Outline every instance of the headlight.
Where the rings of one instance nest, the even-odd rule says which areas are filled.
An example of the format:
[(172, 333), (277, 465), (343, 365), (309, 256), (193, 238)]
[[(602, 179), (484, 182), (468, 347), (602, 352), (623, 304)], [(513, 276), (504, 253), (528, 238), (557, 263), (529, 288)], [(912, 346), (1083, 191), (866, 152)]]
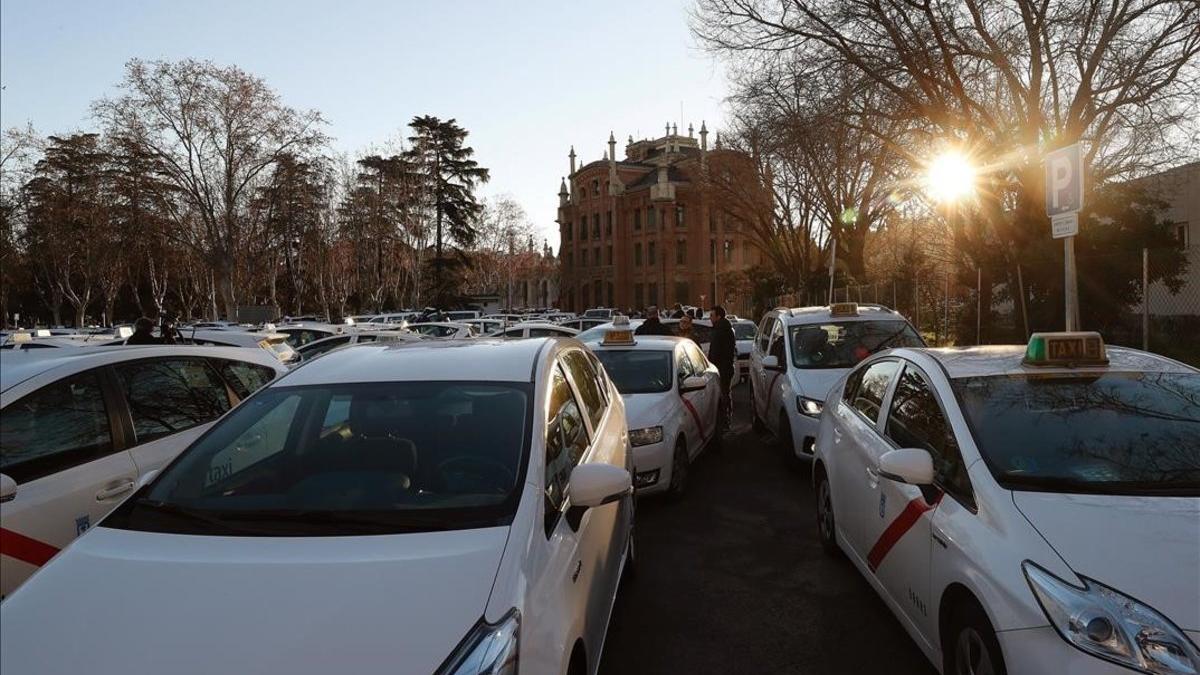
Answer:
[(820, 417), (824, 405), (821, 401), (797, 395), (796, 399), (797, 411), (800, 413), (810, 417)]
[(654, 426), (638, 429), (630, 430), (629, 437), (632, 446), (641, 446), (661, 442), (663, 438), (663, 430), (662, 426)]
[(519, 612), (515, 608), (496, 624), (489, 624), (482, 620), (472, 629), (438, 671), (436, 675), (513, 675), (517, 674), (520, 618)]
[(1194, 675), (1200, 671), (1200, 652), (1180, 630), (1156, 610), (1099, 583), (1081, 576), (1084, 586), (1080, 588), (1061, 580), (1030, 561), (1025, 561), (1022, 566), (1026, 577), (1047, 618), (1064, 640), (1083, 651), (1097, 657), (1147, 673), (1158, 675)]

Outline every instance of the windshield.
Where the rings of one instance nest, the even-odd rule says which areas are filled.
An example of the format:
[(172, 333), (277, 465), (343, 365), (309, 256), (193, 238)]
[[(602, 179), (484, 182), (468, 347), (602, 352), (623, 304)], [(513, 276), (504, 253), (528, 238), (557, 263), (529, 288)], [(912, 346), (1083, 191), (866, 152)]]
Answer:
[(265, 389), (236, 409), (183, 454), (141, 497), (128, 502), (110, 524), (116, 527), (186, 533), (292, 536), (372, 534), (494, 526), (511, 516), (519, 490), (522, 459), (527, 450), (527, 384), (447, 382), (392, 382)]
[(795, 325), (790, 328), (790, 338), (793, 364), (800, 369), (850, 368), (870, 355), (887, 348), (906, 347), (925, 347), (924, 342), (907, 322), (895, 321), (867, 321), (833, 322), (826, 324)]
[(621, 394), (655, 393), (668, 391), (672, 385), (671, 351), (631, 350), (595, 350), (595, 354)]
[(1200, 374), (1115, 372), (1086, 377), (1073, 374), (1040, 374), (963, 378), (952, 382), (981, 452), (997, 481), (1009, 488), (1115, 492), (1123, 494), (1178, 492), (1200, 497)]
[(752, 323), (746, 323), (738, 322), (733, 324), (734, 335), (737, 340), (752, 340), (755, 338), (757, 331), (757, 327)]

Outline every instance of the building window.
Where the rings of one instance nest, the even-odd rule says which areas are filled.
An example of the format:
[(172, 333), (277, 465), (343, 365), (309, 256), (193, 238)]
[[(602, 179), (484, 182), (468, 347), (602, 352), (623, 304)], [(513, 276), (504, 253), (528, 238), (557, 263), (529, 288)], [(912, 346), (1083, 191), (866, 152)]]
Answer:
[(710, 232), (716, 230), (716, 216), (714, 211), (709, 211), (708, 224)]
[(605, 233), (606, 236), (611, 237), (613, 228), (613, 212), (610, 210), (606, 212)]
[(675, 208), (675, 221), (676, 227), (686, 227), (685, 218), (685, 209), (683, 205), (677, 205)]
[(716, 243), (714, 239), (710, 239), (710, 264), (716, 264)]
[(686, 248), (687, 244), (686, 241), (681, 239), (677, 241), (676, 250), (676, 265), (686, 265)]
[(602, 295), (602, 281), (598, 280), (594, 280), (595, 301), (597, 306), (603, 306), (607, 304), (604, 299)]
[(1179, 223), (1174, 226), (1176, 240), (1180, 248), (1186, 248), (1190, 246), (1189, 235), (1189, 224), (1185, 222), (1183, 223)]
[(598, 246), (594, 250), (593, 258), (594, 262), (593, 264), (598, 267), (603, 265), (603, 261), (601, 257), (601, 250)]
[(648, 264), (653, 267), (656, 263), (656, 243), (652, 241), (648, 243), (647, 248), (647, 252)]
[(581, 241), (587, 241), (587, 220), (586, 216), (581, 217), (579, 225), (579, 237)]
[(656, 212), (653, 207), (647, 207), (646, 212), (646, 220), (647, 228), (651, 230), (655, 229), (656, 223)]
[(657, 283), (652, 282), (648, 286), (648, 300), (647, 305), (659, 305)]
[(614, 286), (612, 282), (607, 282), (607, 290), (608, 306), (616, 306), (614, 290)]
[(581, 291), (582, 299), (581, 306), (585, 309), (590, 308), (589, 293), (589, 287), (585, 282), (581, 286)]
[(573, 226), (571, 223), (567, 223), (563, 228), (562, 234), (564, 241), (571, 241), (573, 237)]
[(719, 304), (722, 304), (717, 301), (716, 294), (716, 286), (715, 281), (710, 283), (710, 299), (709, 307)]
[(633, 229), (636, 231), (640, 231), (642, 226), (641, 215), (641, 209), (633, 209)]
[(579, 267), (588, 267), (588, 250), (585, 248), (581, 248), (579, 252), (580, 254), (580, 260)]
[(613, 247), (610, 243), (606, 248), (606, 264), (611, 265), (613, 264)]
[(592, 184), (592, 194), (598, 196), (600, 193), (600, 188), (598, 179), (593, 179)]
[(685, 281), (675, 281), (675, 303), (688, 304), (689, 300), (689, 284)]
[(634, 266), (639, 268), (642, 264), (642, 244), (638, 242), (634, 244)]
[(642, 283), (634, 283), (634, 308), (639, 310), (645, 307), (644, 287)]
[(734, 242), (731, 240), (725, 240), (724, 245), (724, 262), (729, 263), (733, 263), (734, 253)]
[(600, 240), (600, 214), (595, 212), (592, 216), (592, 238), (596, 240)]

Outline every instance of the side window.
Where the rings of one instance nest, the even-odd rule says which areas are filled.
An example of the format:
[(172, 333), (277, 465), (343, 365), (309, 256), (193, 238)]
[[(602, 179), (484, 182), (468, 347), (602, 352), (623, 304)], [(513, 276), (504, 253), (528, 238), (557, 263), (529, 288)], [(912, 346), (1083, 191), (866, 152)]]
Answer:
[(769, 346), (769, 342), (773, 326), (777, 321), (771, 317), (765, 317), (762, 322), (758, 333), (757, 344), (760, 354), (766, 354)]
[(553, 526), (566, 499), (567, 486), (572, 469), (578, 464), (587, 447), (589, 440), (582, 412), (560, 367), (555, 367), (553, 371), (547, 416), (545, 471), (545, 485), (546, 521), (547, 535)]
[(847, 404), (852, 404), (855, 395), (864, 375), (866, 368), (859, 368), (849, 375), (843, 389), (842, 396), (842, 400)]
[(769, 338), (770, 342), (767, 354), (776, 356), (781, 367), (786, 367), (787, 363), (785, 344), (784, 331), (782, 322), (775, 320), (771, 328), (771, 332)]
[(894, 361), (882, 361), (873, 364), (863, 372), (861, 381), (854, 394), (851, 405), (865, 416), (873, 424), (877, 421), (885, 394), (892, 378), (898, 369), (898, 363)]
[(211, 421), (229, 409), (229, 400), (223, 383), (210, 366), (201, 359), (156, 359), (120, 364), (114, 367), (129, 407), (138, 444), (143, 443)]
[(524, 329), (522, 328), (515, 329), (510, 329), (504, 332), (503, 335), (504, 337), (513, 338), (518, 338), (523, 337)]
[(542, 328), (531, 328), (529, 331), (529, 337), (559, 337), (565, 334), (552, 329)]
[(679, 385), (687, 378), (695, 374), (696, 370), (685, 348), (678, 348), (675, 353), (676, 365), (676, 384)]
[[(210, 487), (284, 450), (302, 395), (296, 394), (276, 402), (273, 409), (262, 414), (260, 418), (240, 434), (226, 447), (212, 455), (205, 476), (204, 487)], [(268, 405), (259, 398), (246, 405)], [(334, 410), (335, 404), (332, 400), (329, 407)]]
[(95, 372), (87, 372), (45, 386), (0, 411), (0, 471), (20, 484), (79, 465), (109, 453), (113, 450), (110, 425), (98, 377)]
[[(321, 350), (323, 352), (350, 342), (350, 336), (329, 341), (330, 346)], [(362, 343), (377, 341), (378, 336), (371, 333), (362, 333), (358, 335), (357, 343)]]
[(579, 390), (585, 412), (595, 429), (598, 426), (607, 406), (607, 401), (600, 388), (596, 370), (583, 352), (579, 351), (569, 351), (563, 358), (564, 365)]
[(272, 368), (247, 362), (221, 360), (217, 362), (222, 375), (240, 399), (244, 399), (274, 379), (276, 373)]
[(708, 361), (697, 345), (689, 343), (685, 347), (689, 357), (697, 374), (702, 373), (707, 370), (708, 365)]
[(971, 495), (970, 483), (956, 439), (932, 389), (918, 371), (911, 367), (906, 367), (897, 383), (885, 427), (885, 434), (900, 447), (925, 449), (932, 454), (936, 479), (947, 491), (960, 496)]

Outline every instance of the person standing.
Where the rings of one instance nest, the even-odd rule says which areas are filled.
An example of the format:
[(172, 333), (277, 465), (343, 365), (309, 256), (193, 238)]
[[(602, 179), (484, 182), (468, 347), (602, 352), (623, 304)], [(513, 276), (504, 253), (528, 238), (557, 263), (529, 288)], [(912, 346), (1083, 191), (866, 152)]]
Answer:
[(149, 345), (160, 344), (160, 340), (153, 335), (154, 323), (152, 320), (146, 317), (141, 317), (135, 323), (133, 334), (125, 341), (124, 345)]
[(674, 335), (670, 328), (660, 322), (658, 310), (656, 306), (649, 306), (645, 313), (646, 318), (643, 322), (635, 331), (635, 335), (651, 335), (670, 336)]
[(693, 329), (693, 318), (685, 314), (679, 321), (676, 331), (676, 335), (694, 340)]
[(731, 324), (726, 317), (726, 310), (718, 304), (710, 309), (709, 316), (712, 327), (708, 358), (719, 369), (721, 392), (719, 410), (718, 428), (725, 432), (729, 428), (732, 409), (731, 387), (737, 353), (735, 336)]

